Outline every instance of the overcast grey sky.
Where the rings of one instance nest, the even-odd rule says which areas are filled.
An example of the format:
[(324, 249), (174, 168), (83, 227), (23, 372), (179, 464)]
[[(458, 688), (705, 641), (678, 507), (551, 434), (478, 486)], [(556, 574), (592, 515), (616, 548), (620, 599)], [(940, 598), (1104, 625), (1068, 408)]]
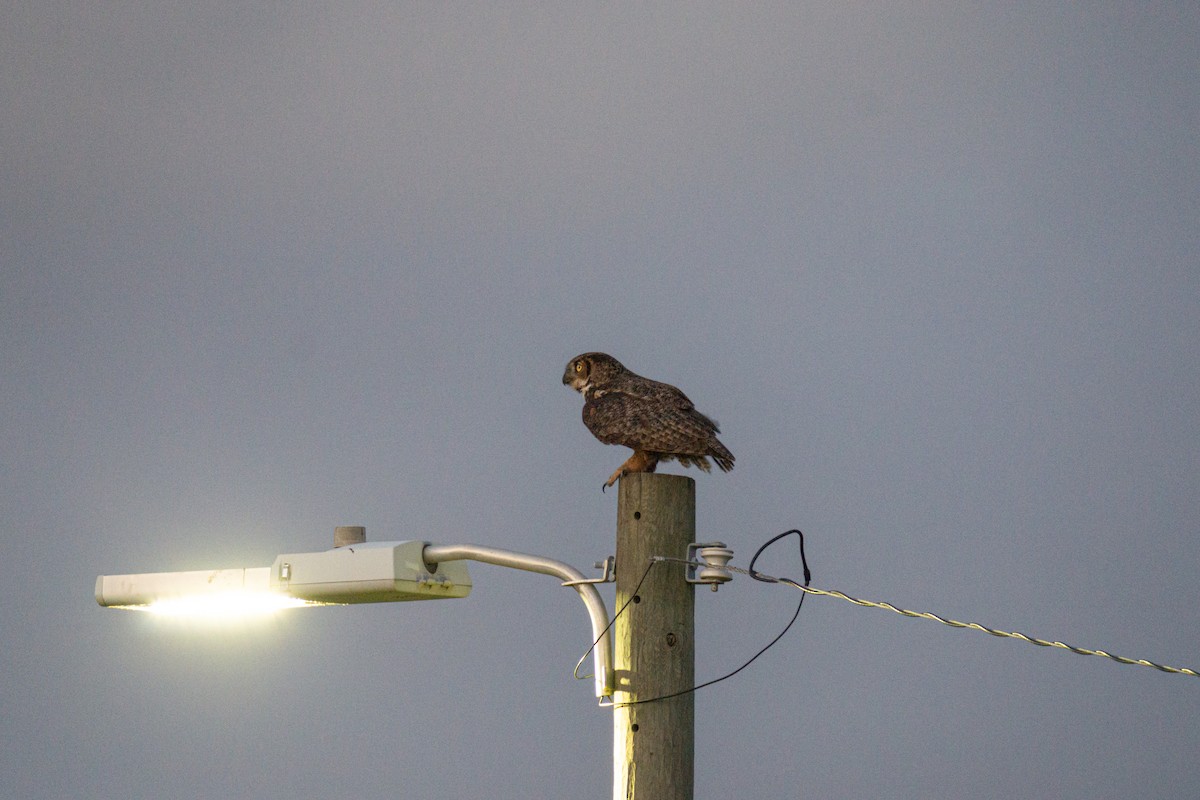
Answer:
[[(6, 3), (0, 28), (0, 394), (3, 410), (0, 590), (0, 796), (25, 798), (610, 797), (612, 719), (570, 670), (589, 642), (582, 604), (548, 578), (477, 565), (468, 600), (297, 611), (221, 629), (96, 608), (96, 574), (267, 565), (280, 553), (328, 548), (336, 524), (365, 524), (370, 538), (477, 543), (537, 553), (584, 567), (613, 552), (617, 497), (598, 488), (627, 453), (595, 441), (579, 421), (581, 400), (558, 381), (571, 355), (603, 349), (640, 373), (677, 384), (720, 423), (738, 468), (697, 478), (698, 534), (730, 543), (741, 566), (763, 540), (792, 526), (805, 530), (815, 586), (1179, 666), (1200, 667), (1197, 590), (1200, 416), (1200, 8), (1194, 4), (310, 4)], [(697, 694), (697, 797), (1194, 797), (1200, 794), (1200, 682), (811, 597), (792, 632), (743, 674)], [(796, 593), (743, 580), (698, 598), (698, 677), (735, 668), (787, 623)], [(761, 565), (774, 574), (800, 574), (789, 545)]]

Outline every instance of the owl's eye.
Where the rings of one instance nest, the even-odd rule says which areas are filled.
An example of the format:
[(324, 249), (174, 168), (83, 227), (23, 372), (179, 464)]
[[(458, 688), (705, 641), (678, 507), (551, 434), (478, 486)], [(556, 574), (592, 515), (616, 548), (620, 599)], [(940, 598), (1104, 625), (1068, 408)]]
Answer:
[(574, 368), (577, 373), (581, 373), (584, 369), (584, 363), (581, 361), (576, 361), (574, 367)]

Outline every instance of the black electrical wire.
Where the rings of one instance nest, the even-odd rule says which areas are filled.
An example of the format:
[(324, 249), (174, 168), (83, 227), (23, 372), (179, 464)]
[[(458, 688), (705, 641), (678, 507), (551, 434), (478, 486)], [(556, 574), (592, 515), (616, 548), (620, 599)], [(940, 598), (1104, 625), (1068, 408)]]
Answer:
[(774, 537), (762, 545), (751, 559), (748, 571), (751, 577), (757, 580), (769, 583), (784, 582), (799, 586), (795, 581), (787, 578), (773, 578), (769, 576), (765, 576), (755, 570), (754, 565), (758, 558), (766, 549), (777, 541), (787, 536), (794, 534), (798, 537), (801, 560), (804, 573), (804, 581), (803, 586), (807, 587), (811, 582), (811, 573), (807, 564), (804, 546), (804, 534), (798, 529), (791, 529)]
[(618, 618), (625, 610), (633, 599), (638, 596), (638, 592), (653, 566), (658, 562), (652, 559), (647, 566), (627, 600), (615, 614), (605, 627), (577, 662), (574, 672), (574, 678), (581, 679), (588, 676), (579, 676), (579, 668), (593, 651), (602, 638), (606, 635), (613, 626)]
[[(798, 617), (807, 593), (802, 593), (795, 612), (785, 628), (765, 646), (738, 668), (722, 676), (686, 689), (656, 697), (613, 704), (615, 706), (629, 706), (660, 701), (684, 695), (715, 684), (737, 675), (778, 642), (790, 629)], [(760, 547), (752, 558), (747, 572), (756, 580), (768, 583), (787, 583), (798, 587), (802, 585), (789, 578), (774, 578), (758, 572), (753, 568), (757, 560), (767, 548), (784, 537), (795, 534), (798, 538), (801, 561), (804, 575), (803, 587), (809, 586), (811, 579), (811, 573), (807, 564), (804, 545), (804, 535), (799, 529), (792, 529), (778, 535), (769, 540)], [(609, 624), (593, 644), (593, 647), (615, 622), (637, 593), (651, 569), (657, 561), (651, 560), (630, 597), (617, 612)], [(590, 647), (579, 663), (592, 651)]]

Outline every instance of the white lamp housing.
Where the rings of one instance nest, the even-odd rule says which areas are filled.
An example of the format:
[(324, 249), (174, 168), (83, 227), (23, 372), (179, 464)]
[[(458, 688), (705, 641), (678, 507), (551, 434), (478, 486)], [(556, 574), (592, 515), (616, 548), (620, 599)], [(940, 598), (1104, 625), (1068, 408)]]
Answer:
[(271, 567), (244, 568), (105, 576), (97, 578), (95, 596), (99, 605), (109, 607), (143, 607), (166, 601), (234, 595), (241, 597), (251, 595), (279, 599), (280, 605), (341, 604), (467, 597), (473, 587), (465, 563), (452, 561), (439, 564), (432, 571), (422, 558), (426, 542), (408, 541), (353, 544), (328, 551), (279, 555)]
[(270, 571), (270, 588), (298, 599), (322, 603), (366, 603), (467, 597), (472, 587), (466, 564), (461, 561), (451, 561), (433, 565), (426, 564), (422, 558), (427, 542), (408, 541), (353, 544), (323, 552), (284, 554), (277, 557)]

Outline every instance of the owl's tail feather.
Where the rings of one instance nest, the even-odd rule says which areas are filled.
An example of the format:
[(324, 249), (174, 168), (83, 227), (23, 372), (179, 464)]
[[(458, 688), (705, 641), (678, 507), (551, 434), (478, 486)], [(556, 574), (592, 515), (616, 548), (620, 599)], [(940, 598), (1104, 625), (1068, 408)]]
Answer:
[(717, 463), (721, 470), (727, 472), (733, 468), (735, 458), (720, 442), (715, 442), (704, 455), (696, 454), (666, 453), (660, 454), (663, 461), (675, 460), (683, 467), (696, 467), (706, 473), (711, 472), (711, 466), (707, 457), (712, 457)]
[(707, 473), (711, 471), (711, 467), (706, 457), (702, 455), (673, 454), (671, 458), (677, 460), (680, 465), (684, 467), (688, 467), (695, 466)]
[(709, 450), (708, 455), (712, 457), (722, 471), (727, 472), (733, 470), (735, 458), (732, 453), (719, 442), (714, 440), (713, 446)]

